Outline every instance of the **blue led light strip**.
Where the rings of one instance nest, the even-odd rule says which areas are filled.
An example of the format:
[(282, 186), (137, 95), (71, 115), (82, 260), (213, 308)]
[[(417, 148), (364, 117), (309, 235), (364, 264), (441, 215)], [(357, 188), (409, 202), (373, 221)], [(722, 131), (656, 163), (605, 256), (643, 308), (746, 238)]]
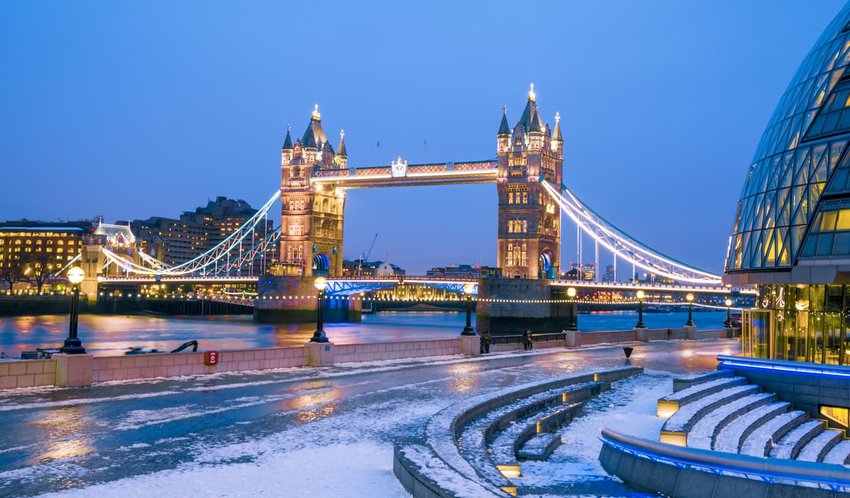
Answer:
[(812, 375), (842, 378), (850, 378), (850, 370), (843, 372), (837, 370), (816, 368), (816, 367), (756, 363), (743, 360), (732, 360), (720, 359), (719, 369), (726, 366), (745, 369), (786, 372), (798, 373)]
[(828, 486), (832, 491), (845, 492), (850, 491), (850, 482), (831, 479), (826, 479), (805, 475), (781, 472), (761, 471), (742, 466), (738, 467), (683, 459), (623, 443), (602, 435), (601, 438), (604, 444), (630, 455), (659, 463), (687, 469), (732, 477), (751, 479), (755, 477), (765, 482), (772, 483), (778, 480), (789, 482), (798, 485), (810, 485), (808, 487), (815, 487)]

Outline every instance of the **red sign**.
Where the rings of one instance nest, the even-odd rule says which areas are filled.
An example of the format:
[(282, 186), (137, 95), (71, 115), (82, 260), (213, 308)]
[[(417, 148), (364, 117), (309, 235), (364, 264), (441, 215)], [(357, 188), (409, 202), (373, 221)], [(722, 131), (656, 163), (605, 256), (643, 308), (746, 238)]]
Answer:
[(218, 364), (219, 359), (219, 351), (206, 351), (204, 357), (204, 364), (209, 366)]

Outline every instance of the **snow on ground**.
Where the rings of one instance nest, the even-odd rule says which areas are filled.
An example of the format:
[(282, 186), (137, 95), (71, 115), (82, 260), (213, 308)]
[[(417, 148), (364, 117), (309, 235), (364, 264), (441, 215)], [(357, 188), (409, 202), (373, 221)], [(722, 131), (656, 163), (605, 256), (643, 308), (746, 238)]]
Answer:
[(600, 436), (602, 428), (608, 428), (635, 436), (657, 441), (665, 419), (656, 417), (657, 399), (672, 391), (671, 380), (674, 376), (668, 373), (646, 370), (645, 374), (617, 382), (612, 389), (586, 402), (582, 416), (575, 419), (562, 429), (562, 445), (553, 452), (548, 461), (526, 461), (521, 464), (522, 477), (513, 480), (524, 488), (542, 487), (547, 488), (560, 483), (568, 483), (585, 480), (595, 480), (607, 475), (597, 460), (602, 446)]
[[(205, 496), (229, 497), (268, 496), (291, 496), (287, 490), (309, 490), (309, 495), (315, 497), (376, 496), (405, 498), (409, 497), (392, 473), (392, 444), (369, 441), (348, 444), (305, 448), (295, 451), (271, 453), (253, 462), (218, 465), (189, 466), (175, 470), (160, 472), (70, 491), (50, 494), (43, 496), (119, 496), (126, 498)], [(361, 495), (361, 490), (371, 490)]]

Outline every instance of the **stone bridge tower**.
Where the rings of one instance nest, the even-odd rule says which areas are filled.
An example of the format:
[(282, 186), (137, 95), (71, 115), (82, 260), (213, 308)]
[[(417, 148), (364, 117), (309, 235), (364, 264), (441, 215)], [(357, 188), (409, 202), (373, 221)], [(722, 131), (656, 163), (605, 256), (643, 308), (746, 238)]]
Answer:
[(316, 104), (307, 128), (302, 138), (293, 143), (288, 129), (282, 149), (281, 172), (281, 222), (280, 263), (273, 273), (287, 276), (342, 275), (342, 250), (345, 195), (341, 189), (311, 183), (312, 177), (320, 170), (347, 169), (347, 154), (344, 141), (344, 132), (340, 133), (339, 149), (335, 152), (322, 128), (321, 117)]
[(560, 267), (560, 209), (539, 183), (542, 178), (559, 190), (562, 180), (563, 152), (563, 140), (559, 123), (559, 114), (555, 115), (555, 129), (543, 123), (538, 110), (533, 83), (528, 94), (528, 100), (519, 122), (511, 130), (504, 111), (497, 137), (498, 169), (498, 240), (497, 261), (504, 277), (530, 279), (557, 278)]

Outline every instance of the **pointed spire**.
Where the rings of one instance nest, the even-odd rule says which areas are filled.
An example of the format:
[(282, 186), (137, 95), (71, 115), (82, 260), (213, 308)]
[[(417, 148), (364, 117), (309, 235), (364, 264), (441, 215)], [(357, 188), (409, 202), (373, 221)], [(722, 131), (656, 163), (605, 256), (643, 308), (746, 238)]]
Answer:
[(535, 107), (532, 109), (531, 116), (528, 131), (531, 132), (538, 132), (542, 131), (541, 121), (535, 105)]
[(283, 146), (282, 148), (285, 150), (291, 149), (294, 147), (293, 146), (290, 133), (291, 127), (289, 123), (287, 126), (287, 130)]
[(503, 115), (501, 121), (499, 130), (497, 135), (510, 135), (510, 130), (506, 116), (507, 108), (506, 104), (503, 108)]
[(319, 112), (318, 108), (318, 104), (314, 104), (314, 109), (311, 115), (311, 120), (314, 121), (320, 121), (321, 119), (321, 115)]
[(345, 157), (347, 157), (347, 153), (344, 140), (344, 134), (345, 136), (344, 130), (340, 130), (340, 142), (337, 155)]
[(530, 83), (530, 89), (528, 93), (528, 100), (531, 102), (536, 102), (536, 95), (534, 91), (534, 82)]
[(301, 140), (304, 148), (317, 148), (317, 144), (315, 138), (312, 125), (312, 121), (308, 126)]
[(563, 139), (559, 122), (560, 122), (560, 116), (559, 112), (556, 112), (555, 119), (555, 126), (553, 135), (552, 140), (563, 142)]

